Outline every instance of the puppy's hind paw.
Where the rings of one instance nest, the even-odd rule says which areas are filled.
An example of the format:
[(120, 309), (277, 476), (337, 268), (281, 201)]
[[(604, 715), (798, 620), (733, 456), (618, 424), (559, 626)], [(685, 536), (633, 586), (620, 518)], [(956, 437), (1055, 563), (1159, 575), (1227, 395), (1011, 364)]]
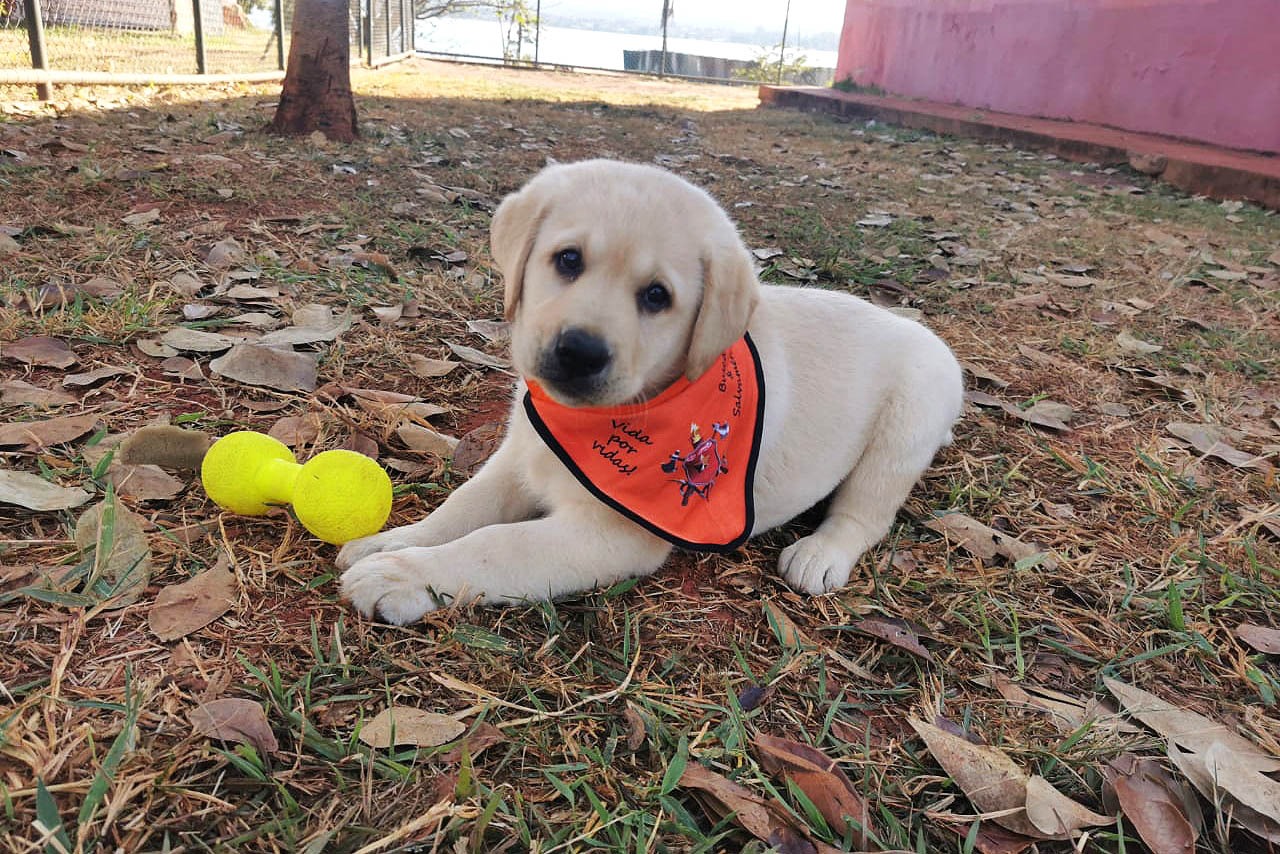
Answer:
[(830, 542), (819, 532), (799, 540), (782, 551), (779, 560), (779, 572), (791, 588), (814, 595), (819, 595), (833, 591), (847, 583), (854, 564), (860, 555), (851, 555), (845, 550)]

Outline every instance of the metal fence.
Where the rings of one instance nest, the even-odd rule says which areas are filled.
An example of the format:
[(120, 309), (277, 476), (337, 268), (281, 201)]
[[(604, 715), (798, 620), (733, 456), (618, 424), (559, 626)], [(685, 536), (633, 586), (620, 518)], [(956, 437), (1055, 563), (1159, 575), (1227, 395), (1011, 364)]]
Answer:
[[(681, 4), (679, 15), (668, 15), (672, 5), (661, 0), (638, 0), (625, 4), (601, 4), (598, 15), (583, 11), (583, 4), (548, 0), (507, 0), (486, 8), (430, 17), (418, 22), (417, 52), (430, 58), (595, 70), (623, 71), (744, 83), (781, 82), (827, 85), (833, 80), (837, 34), (842, 24), (839, 9), (829, 21), (817, 10), (836, 6), (828, 0), (806, 11), (806, 0), (778, 3), (775, 28), (734, 29), (733, 22), (688, 23), (690, 4)], [(796, 12), (810, 11), (805, 27), (798, 33), (792, 6)]]
[[(49, 83), (110, 83), (133, 84), (278, 78), (285, 66), (293, 14), (293, 0), (270, 0), (266, 3), (242, 3), (237, 0), (0, 0), (0, 83), (39, 83), (40, 97), (50, 97)], [(412, 0), (350, 0), (349, 34), (352, 61), (375, 65), (412, 53), (414, 45)]]
[(413, 0), (351, 0), (353, 6), (365, 5), (365, 37), (362, 41), (362, 54), (367, 65), (375, 66), (411, 55), (414, 51), (415, 35)]

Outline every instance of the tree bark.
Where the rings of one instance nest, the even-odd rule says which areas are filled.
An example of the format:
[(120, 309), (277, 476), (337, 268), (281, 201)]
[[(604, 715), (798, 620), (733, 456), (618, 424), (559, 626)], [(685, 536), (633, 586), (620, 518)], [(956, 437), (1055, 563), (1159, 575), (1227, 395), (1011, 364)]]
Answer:
[(331, 140), (349, 142), (358, 137), (357, 116), (350, 81), (350, 48), (348, 30), (348, 0), (297, 0), (294, 12), (291, 42), (286, 74), (279, 104), (268, 131), (282, 135), (306, 135), (318, 130)]

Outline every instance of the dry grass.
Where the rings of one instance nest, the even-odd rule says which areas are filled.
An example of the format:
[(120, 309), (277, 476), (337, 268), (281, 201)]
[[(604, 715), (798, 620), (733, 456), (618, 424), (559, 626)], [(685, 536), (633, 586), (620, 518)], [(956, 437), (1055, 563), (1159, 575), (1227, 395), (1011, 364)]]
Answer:
[[(88, 851), (279, 851), (432, 850), (739, 851), (746, 840), (663, 778), (672, 761), (703, 761), (763, 794), (772, 786), (747, 747), (757, 730), (813, 743), (835, 757), (869, 800), (886, 849), (966, 851), (967, 823), (949, 827), (935, 812), (971, 813), (904, 722), (944, 714), (1096, 808), (1103, 762), (1125, 750), (1160, 752), (1153, 739), (1086, 725), (1068, 734), (974, 680), (997, 673), (1089, 699), (1112, 674), (1237, 726), (1273, 751), (1280, 742), (1275, 664), (1234, 637), (1240, 622), (1277, 626), (1277, 487), (1272, 474), (1202, 458), (1165, 432), (1169, 421), (1215, 422), (1233, 429), (1237, 448), (1274, 457), (1278, 439), (1276, 217), (1183, 197), (1134, 175), (1069, 164), (1036, 154), (754, 107), (743, 89), (422, 64), (357, 75), (364, 139), (350, 148), (259, 136), (273, 90), (73, 91), (56, 111), (11, 105), (0, 125), (0, 170), (1, 225), (19, 229), (20, 254), (0, 258), (0, 342), (40, 333), (70, 340), (84, 370), (106, 364), (128, 368), (60, 412), (97, 412), (112, 435), (163, 419), (217, 433), (316, 412), (323, 426), (304, 454), (365, 434), (389, 457), (425, 463), (397, 480), (396, 523), (438, 505), (458, 476), (403, 449), (388, 422), (343, 400), (260, 392), (222, 379), (178, 379), (134, 343), (179, 323), (184, 301), (168, 284), (181, 271), (213, 282), (204, 252), (226, 235), (248, 248), (278, 311), (310, 301), (356, 306), (362, 321), (322, 355), (321, 381), (411, 393), (451, 409), (435, 426), (456, 434), (502, 417), (506, 379), (470, 368), (428, 381), (404, 371), (406, 354), (445, 355), (443, 338), (500, 351), (467, 332), (465, 320), (501, 316), (485, 244), (489, 206), (545, 162), (603, 155), (664, 163), (711, 190), (734, 214), (751, 246), (783, 248), (763, 275), (780, 282), (790, 268), (825, 286), (917, 308), (963, 359), (1002, 377), (1008, 387), (973, 384), (1019, 406), (1046, 397), (1073, 407), (1072, 431), (1047, 432), (992, 409), (973, 409), (903, 512), (891, 537), (863, 560), (849, 589), (815, 601), (790, 593), (771, 570), (779, 549), (814, 520), (766, 535), (732, 556), (680, 556), (656, 576), (554, 605), (436, 612), (416, 627), (394, 628), (363, 621), (337, 601), (331, 549), (308, 538), (287, 515), (257, 521), (220, 514), (194, 482), (178, 499), (135, 507), (153, 523), (157, 573), (141, 602), (105, 613), (22, 596), (0, 601), (0, 851), (54, 850), (34, 826), (41, 803), (56, 806), (70, 844)], [(445, 748), (368, 751), (352, 733), (392, 701), (497, 726), (507, 738), (471, 761), (444, 756)], [(222, 560), (230, 560), (241, 590), (229, 614), (177, 643), (157, 642), (145, 619), (155, 592)], [(68, 538), (74, 513), (34, 513), (0, 509), (0, 591), (77, 559)], [(921, 524), (951, 508), (1057, 552), (1056, 567), (978, 560)], [(193, 734), (187, 715), (214, 696), (260, 700), (281, 744), (275, 756)], [(4, 464), (98, 491), (93, 440), (4, 455)], [(92, 298), (29, 312), (18, 297), (47, 283), (79, 283), (98, 275), (119, 280), (127, 293), (109, 305)], [(847, 627), (867, 614), (910, 619), (937, 660), (930, 664)], [(1128, 824), (1094, 830), (1081, 851), (1144, 851)], [(417, 300), (422, 316), (404, 325), (382, 326), (365, 307)], [(57, 388), (62, 372), (1, 361), (0, 376)], [(760, 608), (768, 599), (810, 642), (786, 643)], [(1247, 837), (1220, 838), (1209, 823), (1200, 851), (1252, 851)], [(428, 180), (473, 192), (453, 205), (416, 193)], [(356, 249), (385, 254), (398, 273), (341, 261)], [(414, 248), (467, 251), (470, 260), (452, 271)], [(1164, 349), (1136, 356), (1116, 342), (1123, 330)], [(155, 205), (162, 219), (134, 228), (120, 218)], [(894, 216), (887, 228), (856, 225), (872, 210)], [(1089, 283), (1053, 277), (1072, 265), (1088, 266)], [(40, 417), (31, 407), (7, 406), (0, 421)], [(192, 325), (218, 329), (238, 307), (225, 303), (221, 315)], [(764, 701), (744, 711), (740, 695), (767, 685)]]

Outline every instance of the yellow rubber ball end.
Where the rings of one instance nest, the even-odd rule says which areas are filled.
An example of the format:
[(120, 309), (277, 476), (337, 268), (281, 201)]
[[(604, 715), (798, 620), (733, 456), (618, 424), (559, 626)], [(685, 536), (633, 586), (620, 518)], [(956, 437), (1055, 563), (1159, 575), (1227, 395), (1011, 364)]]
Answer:
[(252, 431), (241, 431), (227, 435), (212, 444), (202, 460), (201, 478), (206, 494), (219, 506), (241, 515), (258, 516), (266, 514), (272, 505), (270, 497), (259, 485), (257, 475), (258, 471), (272, 459), (294, 464), (295, 457), (288, 447), (270, 436)]
[(390, 478), (377, 462), (357, 452), (345, 450), (333, 450), (319, 454), (302, 466), (295, 484), (293, 508), (302, 525), (315, 536), (328, 543), (338, 545), (376, 533), (384, 526), (390, 514), (393, 490)]

